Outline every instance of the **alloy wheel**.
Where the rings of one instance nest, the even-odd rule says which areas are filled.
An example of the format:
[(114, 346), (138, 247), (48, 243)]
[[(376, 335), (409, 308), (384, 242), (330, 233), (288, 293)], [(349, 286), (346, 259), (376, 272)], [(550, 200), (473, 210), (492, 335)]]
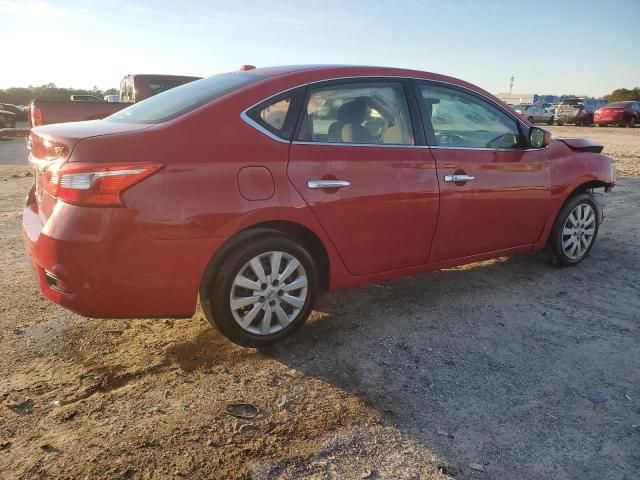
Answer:
[(580, 203), (573, 208), (569, 214), (565, 222), (562, 233), (562, 249), (567, 258), (574, 261), (583, 257), (587, 252), (595, 236), (596, 218), (596, 214), (592, 206), (587, 203)]
[(308, 282), (307, 273), (299, 260), (289, 253), (280, 251), (269, 251), (256, 256), (247, 262), (238, 272), (233, 281), (230, 294), (230, 307), (234, 320), (244, 330), (256, 335), (270, 335), (278, 332), (287, 327), (296, 317), (304, 307), (308, 291)]

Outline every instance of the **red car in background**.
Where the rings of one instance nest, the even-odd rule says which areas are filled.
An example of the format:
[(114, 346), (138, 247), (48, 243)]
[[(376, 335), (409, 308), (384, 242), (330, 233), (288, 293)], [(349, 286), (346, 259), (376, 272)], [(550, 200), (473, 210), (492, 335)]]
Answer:
[(306, 67), (264, 68), (218, 75), (171, 89), (102, 120), (36, 127), (30, 134), (30, 159), (35, 169), (35, 182), (28, 196), (23, 219), (24, 240), (44, 296), (70, 309), (91, 317), (189, 317), (194, 313), (198, 296), (208, 319), (229, 339), (243, 346), (260, 346), (280, 341), (299, 328), (309, 315), (319, 290), (351, 287), (505, 255), (530, 252), (550, 245), (559, 265), (575, 265), (584, 259), (594, 245), (602, 214), (593, 189), (612, 189), (615, 175), (611, 160), (600, 153), (603, 148), (583, 140), (552, 140), (549, 133), (531, 125), (489, 93), (464, 81), (431, 73), (389, 68), (340, 66)]
[(640, 101), (621, 101), (611, 103), (597, 110), (594, 115), (594, 122), (599, 126), (604, 126), (616, 124), (634, 128), (640, 118)]

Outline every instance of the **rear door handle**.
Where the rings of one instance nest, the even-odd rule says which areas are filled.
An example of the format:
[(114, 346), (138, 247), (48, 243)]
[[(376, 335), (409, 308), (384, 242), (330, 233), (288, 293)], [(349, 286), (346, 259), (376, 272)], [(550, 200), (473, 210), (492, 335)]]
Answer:
[(476, 178), (473, 176), (467, 175), (461, 174), (463, 175), (457, 174), (459, 175), (447, 175), (444, 177), (444, 181), (447, 182), (466, 182), (474, 180)]
[(318, 189), (339, 188), (346, 187), (350, 186), (350, 182), (343, 180), (310, 180), (306, 183), (309, 189)]

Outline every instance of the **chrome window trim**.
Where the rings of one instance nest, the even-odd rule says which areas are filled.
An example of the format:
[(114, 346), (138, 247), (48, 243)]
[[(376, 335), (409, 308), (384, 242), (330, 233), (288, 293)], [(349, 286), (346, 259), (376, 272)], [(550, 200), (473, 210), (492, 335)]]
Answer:
[(341, 142), (319, 142), (301, 141), (295, 140), (291, 141), (292, 145), (311, 145), (316, 146), (320, 145), (335, 146), (341, 146), (364, 147), (374, 147), (397, 148), (417, 148), (426, 149), (431, 148), (426, 145), (404, 144), (379, 144), (363, 143)]
[(262, 133), (279, 142), (300, 145), (359, 146), (375, 147), (420, 148), (454, 149), (467, 150), (502, 151), (526, 151), (543, 150), (549, 146), (543, 148), (511, 149), (498, 149), (483, 147), (446, 147), (440, 146), (418, 145), (365, 144), (355, 143), (315, 142), (288, 140), (279, 137), (263, 127), (249, 117), (248, 118), (247, 112), (258, 105), (271, 99), (295, 89), (320, 83), (344, 80), (373, 79), (385, 79), (408, 80), (437, 83), (452, 86), (483, 98), (490, 104), (512, 118), (519, 124), (529, 129), (531, 127), (518, 117), (504, 107), (485, 95), (462, 85), (441, 80), (427, 79), (419, 77), (405, 76), (381, 75), (356, 75), (352, 76), (333, 77), (301, 84), (291, 87), (269, 96), (253, 104), (241, 112), (240, 117), (245, 122)]

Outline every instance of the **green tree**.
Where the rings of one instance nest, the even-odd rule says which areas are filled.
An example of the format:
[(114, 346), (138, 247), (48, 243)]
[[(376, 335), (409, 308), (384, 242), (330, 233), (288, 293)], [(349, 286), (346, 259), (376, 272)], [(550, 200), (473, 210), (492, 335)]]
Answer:
[(0, 103), (5, 103), (19, 105), (27, 105), (32, 99), (65, 100), (70, 100), (70, 95), (81, 94), (90, 94), (98, 96), (102, 98), (105, 94), (117, 94), (119, 91), (114, 88), (103, 91), (94, 86), (92, 90), (78, 89), (57, 87), (53, 82), (48, 84), (39, 86), (19, 87), (15, 87), (4, 89), (0, 89)]
[(607, 101), (612, 102), (619, 101), (623, 101), (640, 100), (640, 86), (635, 88), (631, 89), (622, 88), (614, 90), (611, 94), (605, 97)]

